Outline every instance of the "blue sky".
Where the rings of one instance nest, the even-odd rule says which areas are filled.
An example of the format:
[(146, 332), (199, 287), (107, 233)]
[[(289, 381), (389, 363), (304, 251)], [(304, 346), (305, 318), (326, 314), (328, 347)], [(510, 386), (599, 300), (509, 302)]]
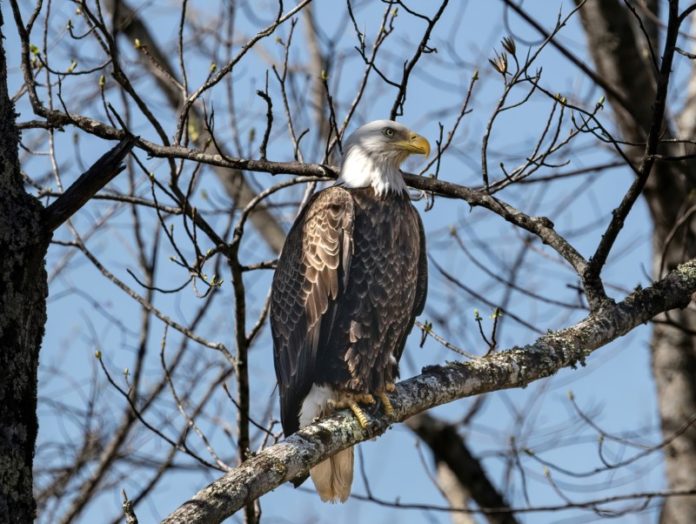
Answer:
[[(574, 422), (568, 390), (607, 432), (637, 431), (633, 438), (642, 442), (658, 442), (656, 407), (649, 365), (649, 326), (644, 326), (595, 353), (584, 368), (563, 371), (530, 387), (488, 395), (480, 414), (463, 433), (497, 485), (505, 483), (506, 465), (499, 453), (510, 445), (510, 436), (518, 432), (527, 447), (570, 470), (583, 471), (599, 465), (596, 431)], [(449, 129), (475, 69), (481, 72), (470, 107), (450, 150), (443, 158), (439, 177), (452, 182), (480, 186), (480, 140), (503, 84), (487, 62), (508, 32), (515, 37), (521, 57), (539, 36), (512, 13), (506, 23), (502, 2), (467, 2), (450, 4), (432, 42), (438, 53), (426, 54), (412, 76), (402, 121), (435, 142), (439, 121)], [(41, 356), (39, 451), (75, 438), (80, 426), (68, 416), (55, 417), (53, 401), (83, 406), (90, 393), (90, 377), (99, 373), (92, 353), (99, 348), (109, 369), (122, 381), (121, 369), (132, 366), (140, 315), (136, 304), (75, 252), (70, 263), (51, 283), (47, 329)], [(433, 259), (491, 303), (500, 303), (506, 293), (456, 246), (450, 233), (453, 227), (477, 261), (499, 273), (519, 256), (521, 232), (484, 209), (471, 209), (465, 202), (438, 199), (427, 213), (422, 201), (416, 204), (423, 217)], [(590, 226), (608, 217), (631, 182), (631, 172), (623, 168), (557, 182), (509, 187), (498, 196), (529, 213), (548, 215), (584, 256), (590, 256), (602, 230)], [(431, 466), (429, 454), (404, 426), (396, 426), (379, 439), (360, 445), (372, 492), (383, 500), (445, 504), (423, 468)], [(308, 483), (299, 491), (286, 484), (262, 498), (264, 522), (450, 522), (446, 513), (397, 510), (353, 499), (344, 505), (322, 505)], [(489, 329), (491, 307), (445, 281), (431, 263), (431, 286), (424, 316), (454, 343), (478, 355), (485, 351), (473, 318), (477, 308)], [(135, 268), (129, 209), (90, 202), (73, 223), (83, 235), (110, 212), (114, 215), (87, 240), (87, 245), (114, 274), (142, 293), (126, 270)], [(535, 95), (528, 104), (504, 114), (493, 127), (489, 160), (492, 177), (501, 177), (500, 165), (517, 166), (531, 150), (551, 109), (550, 99)], [(616, 298), (639, 284), (647, 285), (650, 265), (649, 218), (641, 201), (628, 220), (603, 275)], [(329, 81), (341, 121), (362, 70), (343, 2), (316, 2), (316, 17), (324, 35), (339, 37)], [(282, 47), (272, 38), (261, 42), (233, 73), (237, 117), (242, 130), (256, 129), (255, 153), (263, 129), (265, 106), (254, 92), (264, 87), (266, 71), (282, 57)], [(576, 300), (577, 277), (549, 250), (534, 242), (517, 281), (532, 291), (568, 302)], [(656, 457), (640, 463), (641, 468), (598, 477), (597, 483), (562, 477), (557, 479), (574, 499), (664, 487), (663, 471)], [(602, 94), (550, 46), (537, 59), (544, 87), (591, 107)], [(216, 475), (181, 472), (171, 474), (137, 510), (142, 522), (155, 521), (170, 512)], [(271, 343), (267, 329), (251, 352), (252, 416), (265, 420), (268, 405), (274, 406)], [(84, 135), (75, 146), (72, 128), (56, 135), (61, 169), (66, 184), (112, 145)], [(424, 28), (423, 22), (401, 11), (385, 49), (384, 71), (398, 78), (399, 64), (412, 55)], [(543, 332), (572, 324), (584, 314), (538, 303), (518, 293), (510, 295), (509, 310)], [(90, 505), (80, 522), (100, 522), (119, 513), (121, 488), (135, 493), (144, 479), (123, 467), (123, 478)], [(206, 338), (233, 346), (232, 298), (227, 271), (222, 293), (200, 331)], [(160, 40), (169, 44), (174, 62), (178, 2), (145, 2), (141, 12)], [(423, 365), (461, 359), (431, 339), (420, 349), (416, 332), (409, 341), (401, 370), (404, 378), (418, 373)], [(396, 92), (373, 77), (351, 127), (387, 115)], [(219, 428), (221, 418), (234, 427), (234, 408), (220, 395), (206, 412), (213, 442), (223, 457), (234, 456), (234, 446)], [(582, 136), (557, 171), (569, 171), (611, 159), (609, 151), (595, 140)], [(539, 463), (523, 456), (531, 505), (559, 503)], [(157, 295), (155, 304), (178, 321), (189, 320), (200, 300), (191, 286), (175, 296)], [(292, 154), (276, 85), (270, 75), (276, 121), (268, 158), (290, 161)], [(63, 90), (69, 108), (104, 119), (103, 108), (93, 102), (82, 108), (80, 88), (92, 94), (97, 78), (66, 81)], [(20, 87), (18, 40), (8, 5), (2, 4), (12, 94)], [(219, 50), (210, 42), (186, 55), (190, 86), (199, 85)], [(273, 2), (238, 10), (237, 35), (251, 35), (271, 18)], [(212, 371), (226, 363), (200, 346), (191, 346), (189, 373), (201, 372), (200, 395)], [(124, 410), (123, 400), (106, 385), (98, 389), (99, 420), (109, 428)], [(374, 38), (385, 5), (361, 2), (355, 12), (369, 44)], [(247, 276), (251, 326), (270, 285), (270, 272)], [(537, 334), (506, 316), (503, 321), (499, 348), (529, 343)], [(524, 5), (546, 27), (552, 27), (560, 9), (566, 14), (572, 3), (535, 1)], [(202, 207), (227, 199), (212, 173), (204, 171), (195, 197)], [(66, 34), (57, 30), (49, 35), (53, 68), (64, 71), (72, 61)], [(167, 261), (171, 247), (163, 247), (157, 285), (174, 288), (186, 279), (185, 271)], [(173, 134), (174, 120), (153, 84), (140, 78), (136, 82)], [(563, 29), (558, 39), (587, 61), (583, 35), (575, 17)], [(158, 377), (162, 323), (154, 321), (147, 364), (147, 380)], [(241, 258), (246, 264), (268, 259), (272, 255), (252, 233), (242, 245)], [(588, 522), (596, 516), (589, 513), (523, 515), (522, 522)], [(168, 447), (145, 432), (127, 446), (133, 454), (162, 454)], [(220, 136), (230, 139), (224, 89), (205, 98), (217, 111)], [(453, 421), (461, 418), (473, 401), (467, 399), (433, 410), (433, 414)], [(291, 52), (291, 63), (308, 61), (300, 20)], [(51, 172), (46, 157), (29, 158), (22, 168), (36, 177)], [(68, 250), (52, 245), (48, 262), (49, 275), (63, 265)], [(42, 152), (48, 149), (45, 133), (24, 133), (25, 143)], [(53, 6), (57, 29), (75, 14), (68, 4)], [(515, 505), (524, 505), (519, 474), (512, 473), (510, 494)], [(304, 152), (308, 161), (320, 161), (313, 130), (309, 132)], [(133, 129), (146, 138), (156, 139), (151, 129), (136, 112)], [(165, 163), (141, 156), (155, 176), (167, 177)], [(284, 178), (256, 172), (253, 182), (264, 188)], [(88, 40), (78, 52), (100, 62), (100, 51)], [(18, 103), (19, 122), (33, 118), (25, 95)], [(297, 209), (280, 206), (278, 214), (288, 228)], [(622, 522), (655, 522), (656, 514), (618, 518)], [(149, 197), (149, 183), (144, 176), (135, 177), (141, 194)], [(366, 494), (357, 466), (354, 493)], [(152, 234), (156, 218), (144, 213), (145, 229)], [(190, 10), (204, 14), (218, 12), (212, 1), (208, 13), (196, 2)], [(127, 65), (136, 71), (132, 51), (124, 44)], [(210, 222), (222, 231), (226, 218), (218, 215)], [(176, 346), (178, 334), (169, 331), (167, 348)], [(612, 129), (610, 111), (606, 108), (599, 116)], [(298, 123), (312, 128), (305, 113), (297, 113)], [(68, 240), (72, 234), (64, 227), (55, 237)], [(112, 187), (128, 188), (123, 174)], [(422, 162), (416, 159), (405, 167), (418, 171)], [(101, 313), (85, 295), (93, 296), (106, 313)], [(119, 109), (122, 101), (114, 92), (109, 99)], [(521, 431), (515, 413), (526, 414)], [(296, 198), (301, 188), (276, 200)], [(288, 27), (281, 27), (277, 35), (286, 40)], [(568, 133), (572, 126), (566, 118), (561, 133)], [(309, 79), (298, 77), (299, 92)], [(511, 98), (518, 101), (525, 91), (519, 90)], [(622, 453), (608, 444), (608, 454)], [(199, 450), (201, 442), (188, 438)]]

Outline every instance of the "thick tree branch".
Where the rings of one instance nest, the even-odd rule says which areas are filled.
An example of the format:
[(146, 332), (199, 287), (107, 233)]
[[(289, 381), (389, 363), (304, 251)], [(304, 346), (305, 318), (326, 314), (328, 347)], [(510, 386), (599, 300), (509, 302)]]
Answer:
[(43, 209), (38, 200), (26, 193), (21, 175), (18, 153), (19, 135), (15, 123), (16, 111), (8, 92), (8, 72), (4, 46), (5, 37), (3, 16), (0, 11), (0, 400), (0, 522), (32, 522), (36, 516), (36, 505), (32, 494), (34, 449), (38, 430), (37, 407), (37, 374), (39, 355), (46, 319), (46, 297), (48, 293), (44, 261), (49, 240), (42, 227), (41, 216)]
[(486, 192), (451, 183), (438, 179), (423, 177), (410, 174), (404, 174), (404, 178), (410, 187), (427, 191), (443, 196), (463, 199), (473, 206), (479, 206), (489, 209), (511, 223), (538, 236), (544, 243), (550, 246), (573, 267), (580, 277), (584, 274), (587, 262), (582, 256), (571, 244), (555, 231), (553, 222), (545, 216), (530, 216)]
[(100, 190), (124, 169), (122, 162), (135, 145), (136, 138), (127, 134), (116, 146), (101, 157), (69, 187), (66, 191), (45, 209), (44, 215), (46, 229), (51, 232), (55, 230), (81, 208)]
[[(696, 288), (696, 259), (683, 264), (649, 288), (638, 290), (623, 301), (592, 314), (574, 326), (550, 333), (529, 344), (473, 361), (423, 368), (423, 374), (400, 383), (392, 400), (395, 410), (395, 421), (400, 422), (427, 409), (461, 398), (497, 390), (524, 386), (533, 381), (550, 376), (560, 369), (581, 363), (595, 350), (620, 337), (664, 311), (687, 307)], [(301, 430), (284, 441), (268, 448), (203, 489), (163, 521), (167, 523), (215, 523), (227, 518), (246, 504), (289, 480), (307, 473), (309, 468), (341, 450), (384, 433), (391, 423), (382, 416), (373, 419), (367, 431), (361, 429), (356, 419), (344, 410)]]

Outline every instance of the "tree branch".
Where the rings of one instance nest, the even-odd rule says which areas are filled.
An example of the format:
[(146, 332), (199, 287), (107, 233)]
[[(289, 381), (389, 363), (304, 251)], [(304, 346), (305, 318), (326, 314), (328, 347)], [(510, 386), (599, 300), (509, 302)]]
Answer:
[[(653, 116), (657, 87), (653, 70), (643, 58), (631, 12), (618, 0), (589, 0), (580, 12), (589, 50), (598, 73), (617, 89), (631, 105), (631, 113), (640, 117), (637, 123), (627, 116), (625, 110), (609, 95), (615, 121), (621, 132), (621, 140), (636, 144), (644, 143), (650, 126), (655, 123)], [(670, 233), (691, 204), (690, 198), (696, 185), (696, 163), (687, 157), (692, 149), (690, 144), (668, 143), (672, 138), (692, 136), (688, 128), (680, 135), (674, 135), (675, 117), (680, 111), (669, 111), (659, 130), (662, 143), (656, 152), (665, 157), (687, 154), (686, 161), (657, 163), (652, 167), (653, 173), (647, 178), (643, 191), (652, 221), (653, 276), (658, 279), (663, 266), (669, 269), (696, 256), (696, 223), (693, 218), (682, 226), (678, 236), (670, 241)], [(696, 367), (696, 352), (692, 333), (696, 328), (696, 310), (690, 309), (669, 316), (668, 321), (656, 325), (651, 340), (651, 361), (659, 407), (661, 428), (665, 439), (684, 423), (684, 413), (696, 413), (696, 384), (693, 379), (693, 371)], [(664, 455), (665, 471), (668, 485), (671, 490), (691, 489), (696, 482), (696, 429), (692, 428), (671, 441)], [(660, 523), (671, 524), (682, 521), (684, 516), (696, 514), (696, 497), (676, 497), (665, 500), (661, 508)], [(643, 10), (640, 3), (632, 2), (656, 26), (651, 39), (657, 44), (657, 27), (664, 27), (658, 8), (666, 3), (650, 1)], [(631, 147), (626, 152), (637, 161), (645, 154), (645, 148)], [(685, 87), (680, 86), (667, 101), (680, 100)], [(688, 106), (684, 114), (693, 113)]]
[(619, 233), (623, 228), (625, 220), (638, 198), (642, 193), (655, 161), (654, 155), (657, 151), (664, 124), (664, 117), (668, 88), (672, 70), (672, 65), (680, 22), (678, 11), (678, 4), (677, 0), (672, 0), (669, 4), (669, 15), (663, 55), (657, 85), (657, 89), (653, 105), (653, 112), (645, 150), (639, 169), (639, 175), (634, 181), (619, 205), (612, 213), (612, 219), (603, 234), (594, 255), (590, 259), (584, 278), (586, 292), (590, 292), (600, 297), (605, 296), (603, 286), (599, 277), (603, 267)]
[[(166, 55), (136, 11), (131, 8), (125, 1), (108, 0), (105, 4), (107, 8), (117, 18), (116, 23), (119, 30), (129, 38), (131, 42), (140, 41), (140, 48), (151, 60), (144, 59), (145, 64), (153, 74), (153, 79), (162, 91), (173, 110), (178, 110), (187, 96), (177, 79), (177, 75)], [(256, 197), (256, 192), (246, 179), (243, 173), (237, 168), (223, 169), (227, 166), (214, 166), (213, 170), (228, 195), (239, 208), (243, 208)], [(275, 216), (264, 206), (257, 206), (250, 218), (262, 237), (274, 252), (279, 253), (284, 242), (285, 232)], [(199, 147), (207, 151), (213, 151), (222, 145), (213, 142), (211, 132), (205, 122), (204, 114), (199, 106), (191, 105), (187, 115), (189, 128), (196, 131), (189, 137)], [(265, 146), (268, 140), (269, 127), (266, 132), (262, 149), (262, 157), (265, 158)]]
[[(534, 217), (527, 215), (506, 203), (487, 193), (438, 179), (430, 178), (404, 173), (404, 178), (409, 186), (444, 196), (463, 199), (473, 206), (482, 206), (498, 214), (506, 220), (538, 236), (545, 244), (549, 245), (561, 255), (582, 278), (588, 263), (575, 248), (554, 230), (554, 224), (547, 217)], [(211, 165), (274, 174), (285, 174), (324, 177), (328, 179), (337, 177), (338, 171), (334, 166), (297, 162), (279, 162), (266, 160), (244, 159), (215, 154), (180, 146), (164, 146), (138, 137), (137, 146), (153, 157), (186, 159)], [(84, 116), (66, 115), (58, 111), (52, 111), (47, 118), (53, 124), (59, 126), (73, 124), (103, 138), (112, 139), (126, 136), (125, 132)]]
[(411, 187), (435, 193), (442, 196), (458, 198), (464, 200), (473, 206), (479, 206), (487, 208), (513, 224), (536, 235), (546, 244), (550, 246), (573, 267), (581, 278), (588, 263), (582, 256), (571, 244), (555, 231), (553, 222), (545, 216), (530, 216), (499, 199), (485, 192), (437, 179), (424, 177), (405, 173), (404, 178), (407, 184)]
[(392, 400), (396, 416), (392, 422), (381, 416), (372, 418), (370, 428), (362, 430), (356, 419), (344, 410), (304, 428), (284, 441), (268, 448), (203, 489), (163, 521), (167, 523), (219, 523), (248, 503), (287, 481), (307, 473), (308, 469), (341, 450), (381, 434), (394, 422), (400, 422), (427, 409), (461, 398), (497, 390), (524, 386), (533, 381), (550, 376), (562, 368), (580, 363), (595, 350), (618, 338), (662, 312), (687, 306), (696, 290), (696, 258), (681, 265), (651, 287), (637, 291), (620, 303), (608, 306), (570, 327), (542, 336), (533, 343), (469, 362), (457, 362), (442, 366), (425, 367), (422, 374), (398, 384)]
[[(593, 71), (588, 67), (584, 61), (577, 57), (564, 46), (555, 39), (551, 37), (550, 33), (535, 19), (519, 6), (515, 4), (512, 0), (503, 0), (506, 5), (514, 11), (546, 39), (550, 38), (550, 42), (556, 49), (595, 83), (599, 86), (631, 115), (633, 115), (632, 111), (632, 107), (628, 99), (600, 74)], [(581, 6), (584, 4), (585, 0), (576, 0), (576, 5)]]
[(137, 138), (127, 134), (117, 145), (101, 157), (69, 187), (66, 191), (45, 209), (44, 214), (45, 227), (51, 232), (55, 230), (81, 208), (100, 190), (105, 186), (118, 174), (124, 169), (122, 162), (135, 145)]

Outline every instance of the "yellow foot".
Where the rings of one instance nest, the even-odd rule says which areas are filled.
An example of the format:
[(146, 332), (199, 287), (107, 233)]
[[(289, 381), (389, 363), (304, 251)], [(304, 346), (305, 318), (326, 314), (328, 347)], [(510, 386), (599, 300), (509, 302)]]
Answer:
[(348, 408), (352, 411), (363, 429), (367, 428), (369, 425), (369, 421), (366, 415), (358, 403), (367, 404), (374, 404), (376, 399), (370, 394), (357, 394), (344, 392), (338, 400), (332, 400), (328, 402), (328, 407), (333, 410)]
[[(363, 411), (357, 403), (352, 401), (348, 401), (348, 406), (353, 412), (362, 428), (365, 429), (369, 426), (369, 423), (367, 417)], [(374, 398), (373, 401), (374, 403)]]
[(395, 383), (387, 383), (386, 382), (385, 387), (386, 392), (390, 393), (395, 391), (396, 388)]
[(386, 393), (382, 392), (378, 394), (383, 406), (385, 414), (390, 418), (394, 418), (394, 409)]

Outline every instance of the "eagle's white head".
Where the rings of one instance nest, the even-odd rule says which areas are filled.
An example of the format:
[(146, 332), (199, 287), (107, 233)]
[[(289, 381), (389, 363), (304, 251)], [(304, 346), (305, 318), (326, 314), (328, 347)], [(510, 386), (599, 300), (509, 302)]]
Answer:
[(373, 187), (376, 194), (383, 195), (389, 192), (401, 192), (407, 189), (399, 166), (410, 154), (422, 154), (427, 156), (430, 151), (429, 142), (423, 137), (397, 122), (389, 120), (376, 120), (362, 126), (351, 135), (344, 144), (344, 155), (338, 183), (348, 187)]

